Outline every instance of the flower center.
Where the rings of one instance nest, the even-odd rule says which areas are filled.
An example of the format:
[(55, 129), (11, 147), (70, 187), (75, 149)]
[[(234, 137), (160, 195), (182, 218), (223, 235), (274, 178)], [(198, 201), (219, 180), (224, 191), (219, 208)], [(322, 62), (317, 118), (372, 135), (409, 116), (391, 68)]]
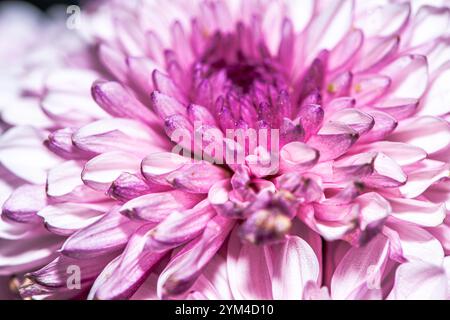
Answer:
[[(280, 108), (284, 108), (280, 104), (290, 103), (289, 90), (286, 77), (282, 71), (276, 59), (273, 58), (263, 46), (247, 46), (241, 45), (242, 41), (237, 33), (225, 34), (219, 32), (210, 39), (198, 61), (194, 65), (194, 85), (211, 88), (213, 99), (210, 110), (219, 117), (222, 129), (258, 128), (279, 128), (281, 121), (285, 115)], [(199, 92), (198, 95), (204, 95), (204, 92)]]

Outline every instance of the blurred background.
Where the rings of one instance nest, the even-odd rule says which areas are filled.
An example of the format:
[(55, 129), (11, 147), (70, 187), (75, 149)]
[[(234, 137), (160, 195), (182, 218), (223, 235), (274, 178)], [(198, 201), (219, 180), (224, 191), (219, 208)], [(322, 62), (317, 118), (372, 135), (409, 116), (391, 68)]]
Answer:
[[(58, 4), (71, 5), (75, 4), (75, 5), (79, 4), (79, 1), (75, 0), (28, 0), (23, 2), (28, 2), (33, 4), (38, 7), (44, 10), (53, 5)], [(4, 2), (2, 1), (0, 0), (0, 2)]]

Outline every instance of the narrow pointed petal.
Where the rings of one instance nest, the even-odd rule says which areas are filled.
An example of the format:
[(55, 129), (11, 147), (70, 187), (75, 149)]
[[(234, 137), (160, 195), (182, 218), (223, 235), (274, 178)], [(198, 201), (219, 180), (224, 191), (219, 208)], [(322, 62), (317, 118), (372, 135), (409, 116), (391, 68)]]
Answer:
[(42, 144), (48, 134), (43, 131), (29, 127), (15, 127), (2, 134), (0, 141), (0, 160), (2, 165), (17, 176), (31, 183), (40, 184), (45, 183), (48, 170), (56, 165), (60, 162), (59, 158), (47, 149), (42, 148)]
[(92, 88), (92, 95), (97, 104), (110, 114), (115, 117), (128, 118), (140, 120), (151, 125), (158, 125), (158, 120), (155, 114), (148, 108), (139, 101), (118, 82), (112, 82), (96, 81)]
[(16, 222), (27, 223), (40, 222), (36, 220), (38, 211), (45, 207), (47, 203), (47, 199), (44, 185), (25, 185), (16, 189), (5, 202), (2, 209), (2, 215)]
[(158, 283), (158, 296), (163, 298), (171, 296), (176, 296), (185, 293), (193, 285), (200, 275), (203, 269), (214, 256), (222, 245), (234, 225), (234, 221), (221, 217), (217, 216), (209, 222), (205, 230), (201, 236), (187, 245), (171, 260), (166, 268), (161, 274)]
[(388, 199), (392, 207), (392, 215), (398, 219), (416, 224), (421, 226), (428, 227), (436, 227), (442, 224), (446, 216), (446, 211), (445, 204), (435, 204), (435, 203), (411, 199), (395, 198), (397, 199)]
[(79, 149), (73, 144), (72, 140), (72, 136), (76, 130), (72, 128), (66, 128), (64, 129), (56, 130), (50, 134), (47, 141), (45, 141), (46, 146), (53, 152), (62, 157), (67, 159), (71, 159), (75, 160), (80, 159), (86, 159), (92, 156), (92, 154)]
[(63, 236), (69, 236), (81, 229), (88, 227), (100, 219), (110, 209), (108, 204), (104, 205), (100, 204), (90, 204), (68, 203), (62, 203), (47, 206), (38, 212), (38, 216), (42, 218), (47, 229), (53, 233)]
[(422, 262), (412, 262), (403, 264), (397, 268), (394, 286), (387, 299), (392, 300), (448, 300), (447, 276), (444, 268)]
[(48, 174), (46, 188), (48, 197), (58, 202), (70, 201), (79, 202), (83, 202), (96, 201), (105, 199), (104, 194), (95, 191), (84, 184), (81, 178), (81, 173), (83, 169), (83, 162), (73, 161), (67, 161), (51, 169)]
[(302, 298), (307, 283), (311, 281), (317, 283), (319, 279), (319, 263), (314, 251), (306, 241), (296, 236), (289, 236), (284, 242), (270, 246), (269, 250), (271, 259), (273, 266), (272, 276), (271, 274), (273, 297), (274, 299), (289, 300), (298, 300)]
[(119, 213), (118, 208), (113, 208), (111, 211), (98, 221), (91, 225), (85, 228), (80, 230), (68, 238), (64, 244), (62, 250), (62, 254), (75, 258), (90, 258), (110, 253), (124, 248), (129, 238), (137, 228), (139, 228), (140, 224), (125, 217)]
[(381, 275), (383, 272), (388, 256), (389, 244), (386, 238), (382, 236), (378, 236), (364, 247), (350, 249), (338, 265), (333, 276), (331, 284), (331, 294), (334, 299), (357, 299), (371, 289), (369, 284), (375, 285), (374, 289), (381, 284), (377, 283), (377, 279), (381, 279)]
[(312, 137), (308, 143), (309, 146), (319, 151), (320, 155), (320, 161), (322, 162), (335, 159), (345, 153), (355, 142), (359, 137), (358, 133), (349, 127), (344, 125), (334, 124), (329, 123), (321, 129), (317, 135)]
[(395, 221), (391, 221), (387, 225), (389, 229), (394, 234), (387, 233), (386, 236), (393, 242), (397, 242), (400, 249), (401, 258), (407, 261), (421, 261), (437, 265), (441, 265), (444, 258), (444, 251), (441, 244), (431, 233), (416, 225), (412, 224), (407, 224)]
[(107, 191), (115, 180), (123, 173), (127, 172), (132, 174), (140, 172), (140, 165), (141, 159), (127, 153), (121, 152), (110, 152), (108, 153), (104, 153), (92, 159), (86, 163), (81, 174), (81, 178), (85, 184), (95, 190), (103, 192)]
[(187, 103), (186, 99), (178, 86), (166, 75), (157, 70), (156, 70), (152, 72), (152, 77), (155, 89), (160, 92), (160, 93), (173, 98), (183, 103)]
[(189, 158), (181, 156), (177, 154), (168, 152), (166, 153), (154, 153), (148, 156), (142, 161), (141, 168), (143, 174), (146, 179), (156, 184), (166, 185), (170, 185), (166, 178), (173, 172), (179, 169), (184, 165), (191, 161)]
[(136, 174), (132, 174), (125, 172), (120, 175), (111, 185), (107, 192), (108, 195), (117, 200), (125, 202), (141, 196), (146, 194), (159, 192), (166, 191), (168, 188), (158, 185), (150, 183), (146, 181), (140, 176)]
[[(412, 118), (400, 123), (397, 129), (389, 138), (389, 140), (394, 141), (407, 143), (425, 150), (429, 155), (440, 151), (449, 146), (450, 140), (450, 126), (448, 122), (440, 118), (432, 117), (427, 116), (427, 117)], [(416, 134), (420, 131), (420, 135)]]
[(168, 96), (164, 94), (157, 91), (154, 91), (151, 96), (151, 99), (155, 112), (159, 115), (161, 119), (165, 119), (168, 117), (179, 114), (180, 115), (186, 115), (186, 107), (174, 98)]
[(252, 299), (265, 300), (273, 299), (272, 292), (272, 285), (268, 263), (266, 256), (266, 249), (262, 246), (257, 246), (247, 243), (242, 243), (237, 233), (233, 232), (229, 240), (227, 262), (228, 275), (234, 275), (230, 277), (230, 287), (235, 299), (244, 300)]
[(167, 177), (167, 181), (177, 189), (182, 190), (186, 192), (200, 194), (206, 194), (215, 182), (228, 178), (228, 174), (222, 169), (207, 162), (203, 161), (197, 163), (187, 164), (171, 173)]
[(158, 144), (162, 138), (158, 139), (158, 134), (142, 123), (134, 120), (128, 119), (114, 118), (112, 119), (106, 119), (91, 123), (79, 129), (72, 137), (73, 141), (77, 147), (83, 150), (97, 154), (102, 153), (116, 151), (122, 151), (129, 152), (134, 154), (143, 155), (153, 152), (164, 151)]
[(414, 198), (420, 195), (428, 189), (428, 188), (442, 179), (449, 177), (450, 168), (449, 164), (437, 161), (426, 159), (421, 162), (415, 169), (408, 173), (408, 181), (400, 189), (401, 194), (407, 198)]
[(159, 253), (145, 250), (146, 235), (152, 227), (147, 225), (140, 228), (134, 233), (128, 242), (127, 246), (121, 256), (114, 271), (96, 290), (94, 298), (98, 300), (121, 300), (130, 298), (139, 288), (144, 282), (154, 266), (165, 256), (165, 252)]

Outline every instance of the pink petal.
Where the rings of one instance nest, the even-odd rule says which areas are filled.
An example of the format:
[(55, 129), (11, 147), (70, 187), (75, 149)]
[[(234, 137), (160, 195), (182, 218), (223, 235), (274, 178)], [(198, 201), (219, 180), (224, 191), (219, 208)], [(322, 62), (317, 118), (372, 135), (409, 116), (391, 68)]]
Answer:
[(386, 141), (382, 141), (354, 147), (355, 152), (371, 151), (380, 152), (386, 155), (392, 159), (401, 166), (405, 166), (419, 162), (427, 157), (427, 153), (422, 149), (409, 144)]
[(127, 68), (125, 60), (125, 56), (120, 53), (116, 50), (107, 45), (103, 44), (99, 48), (98, 55), (99, 53), (99, 58), (104, 67), (116, 78), (122, 82), (126, 82), (126, 74)]
[(302, 299), (306, 284), (310, 281), (317, 282), (319, 277), (319, 263), (314, 251), (307, 242), (296, 236), (289, 236), (286, 240), (281, 243), (270, 246), (269, 250), (269, 254), (273, 269), (271, 277), (272, 281), (273, 299), (296, 300)]
[(129, 238), (140, 226), (140, 224), (125, 217), (118, 212), (118, 208), (113, 208), (112, 210), (97, 222), (85, 228), (80, 230), (68, 238), (64, 244), (62, 249), (62, 253), (67, 256), (75, 258), (90, 258), (122, 249), (127, 243)]
[(367, 105), (376, 101), (385, 94), (388, 90), (391, 84), (391, 80), (389, 77), (376, 75), (359, 75), (354, 78), (354, 85), (351, 92), (352, 96), (356, 99), (358, 105), (362, 106)]
[(376, 236), (370, 243), (363, 247), (350, 249), (338, 265), (334, 273), (331, 284), (331, 294), (334, 299), (357, 299), (371, 289), (370, 284), (378, 285), (376, 280), (381, 278), (388, 256), (388, 241), (382, 236)]
[(168, 153), (154, 153), (146, 157), (142, 162), (141, 166), (144, 177), (148, 180), (157, 184), (169, 185), (166, 179), (169, 175), (171, 173), (179, 169), (185, 164), (191, 161), (190, 159), (176, 154), (167, 152)]
[(366, 185), (378, 188), (388, 188), (397, 187), (403, 185), (407, 182), (407, 176), (399, 165), (392, 159), (386, 155), (382, 153), (378, 153), (375, 159), (373, 164), (374, 168), (374, 173), (370, 176), (363, 179), (363, 181)]
[(79, 230), (89, 226), (99, 220), (110, 209), (110, 205), (94, 204), (64, 203), (47, 206), (38, 212), (38, 215), (44, 219), (44, 223), (47, 229), (51, 231), (52, 233), (64, 236), (68, 236)]
[(373, 117), (368, 114), (355, 109), (345, 109), (336, 111), (333, 115), (329, 117), (328, 121), (337, 122), (345, 125), (349, 127), (354, 130), (361, 136), (370, 131), (373, 127), (375, 123)]
[(217, 166), (205, 161), (196, 163), (187, 164), (169, 174), (166, 179), (172, 185), (176, 188), (190, 193), (207, 194), (209, 190), (215, 182), (228, 178), (227, 172)]
[(412, 262), (400, 265), (396, 272), (395, 284), (387, 299), (394, 300), (446, 300), (448, 297), (447, 278), (445, 270), (441, 267), (421, 262)]
[(66, 128), (51, 132), (47, 141), (45, 141), (46, 146), (53, 152), (58, 155), (66, 159), (76, 160), (79, 159), (87, 159), (91, 157), (93, 153), (83, 151), (79, 149), (73, 144), (72, 137), (76, 130), (72, 128)]
[(41, 102), (41, 107), (46, 114), (52, 119), (68, 125), (79, 125), (91, 121), (103, 118), (107, 115), (92, 99), (89, 95), (77, 93), (57, 92), (49, 92), (43, 99)]
[(150, 153), (164, 151), (158, 144), (158, 135), (153, 132), (149, 127), (137, 121), (129, 119), (114, 118), (112, 119), (106, 119), (91, 123), (79, 129), (73, 136), (73, 141), (76, 146), (83, 150), (95, 153), (102, 153), (116, 151), (122, 151), (144, 156)]
[(265, 247), (253, 245), (246, 242), (242, 244), (236, 230), (230, 237), (228, 247), (227, 266), (230, 277), (230, 287), (235, 299), (242, 300), (256, 299), (261, 300), (268, 300), (273, 298), (272, 293), (272, 282)]
[(166, 187), (146, 182), (141, 176), (136, 174), (132, 174), (125, 172), (120, 175), (111, 185), (107, 192), (109, 196), (117, 200), (125, 202), (149, 193), (155, 193), (165, 191), (169, 189)]
[(376, 71), (377, 67), (382, 66), (387, 63), (392, 56), (397, 52), (400, 43), (400, 39), (396, 34), (395, 36), (383, 37), (377, 37), (366, 40), (362, 49), (361, 53), (354, 66), (354, 71), (359, 73), (363, 72), (366, 73), (373, 70)]
[(216, 214), (215, 210), (209, 205), (208, 201), (203, 201), (190, 210), (186, 210), (181, 212), (174, 211), (155, 228), (151, 233), (147, 242), (147, 248), (158, 252), (167, 250), (180, 245), (191, 240), (202, 233), (208, 223)]
[[(74, 297), (82, 295), (87, 288), (91, 285), (111, 258), (112, 257), (103, 257), (95, 259), (78, 260), (62, 256), (60, 256), (42, 268), (27, 275), (27, 279), (38, 286), (34, 286), (34, 290), (30, 290), (30, 285), (26, 285), (26, 287), (21, 290), (22, 297), (33, 297), (41, 294), (59, 297), (60, 294), (69, 292)], [(80, 289), (68, 288), (68, 284), (70, 284), (73, 274), (71, 270), (79, 270), (80, 282)], [(76, 265), (77, 269), (70, 269)]]
[(177, 100), (173, 98), (163, 94), (157, 91), (154, 91), (151, 96), (153, 107), (156, 113), (159, 115), (161, 119), (165, 119), (168, 117), (179, 114), (180, 115), (186, 115), (186, 107)]
[(286, 172), (294, 170), (295, 171), (299, 171), (307, 169), (315, 165), (319, 158), (319, 154), (317, 150), (311, 148), (307, 145), (303, 143), (299, 142), (293, 142), (286, 145), (281, 149), (280, 156), (280, 170)]
[(394, 199), (390, 198), (389, 201), (392, 207), (392, 213), (391, 215), (400, 220), (410, 222), (417, 225), (427, 227), (435, 227), (440, 225), (443, 223), (446, 216), (446, 211), (445, 204), (436, 204), (431, 202), (423, 201), (412, 199), (408, 199), (398, 198)]
[(158, 300), (158, 297), (156, 292), (158, 276), (156, 274), (152, 273), (147, 279), (133, 295), (130, 299), (131, 300), (135, 300), (139, 301), (146, 300)]
[(157, 70), (154, 70), (152, 74), (153, 83), (154, 83), (155, 90), (159, 91), (160, 93), (173, 98), (180, 102), (187, 103), (186, 99), (178, 86), (174, 83), (170, 77), (164, 74)]
[(95, 191), (84, 185), (81, 178), (82, 166), (82, 162), (74, 161), (67, 161), (53, 168), (48, 172), (47, 183), (47, 195), (52, 199), (60, 202), (65, 201), (85, 202), (94, 201), (105, 199), (105, 196), (101, 193)]
[(208, 299), (213, 300), (232, 300), (233, 298), (229, 285), (229, 279), (227, 271), (227, 264), (225, 259), (220, 255), (215, 255), (205, 268), (202, 274), (198, 279), (191, 290), (200, 294)]
[(200, 275), (202, 271), (209, 262), (215, 255), (227, 237), (234, 225), (233, 220), (217, 216), (209, 222), (204, 232), (201, 236), (184, 247), (169, 263), (160, 276), (158, 283), (158, 296), (164, 298), (170, 296), (176, 296), (184, 293), (193, 285)]
[(144, 282), (157, 262), (166, 254), (165, 252), (159, 253), (145, 250), (145, 246), (147, 235), (152, 225), (146, 225), (138, 229), (132, 236), (129, 241), (125, 250), (122, 254), (112, 275), (105, 279), (105, 281), (99, 286), (95, 292), (95, 299), (102, 300), (108, 300), (117, 299), (121, 300), (130, 298), (139, 288)]
[(382, 70), (380, 72), (381, 74), (389, 77), (392, 81), (390, 89), (390, 95), (395, 98), (405, 98), (416, 99), (421, 98), (427, 87), (428, 83), (428, 64), (426, 56), (416, 55), (405, 55), (398, 58)]
[(310, 56), (314, 56), (317, 52), (318, 49), (331, 49), (341, 40), (350, 29), (351, 25), (353, 10), (353, 1), (341, 1), (339, 2), (335, 2), (326, 7), (320, 14), (320, 18), (313, 19), (307, 30), (307, 44), (306, 51)]
[(355, 26), (361, 28), (366, 36), (370, 37), (373, 36), (387, 36), (398, 33), (405, 25), (408, 21), (411, 11), (410, 3), (392, 3), (384, 5), (380, 5), (374, 8), (359, 13)]
[(368, 114), (371, 115), (375, 122), (373, 127), (370, 132), (369, 132), (359, 139), (359, 143), (377, 141), (382, 140), (391, 133), (395, 130), (398, 124), (397, 120), (388, 114), (383, 112), (377, 111), (367, 111)]
[(354, 29), (349, 32), (342, 41), (340, 41), (334, 49), (330, 53), (328, 64), (329, 69), (332, 70), (340, 69), (342, 67), (346, 66), (351, 59), (356, 55), (361, 48), (363, 44), (364, 40), (364, 35), (362, 31), (358, 29)]
[(418, 108), (420, 101), (414, 98), (395, 98), (391, 99), (386, 99), (369, 107), (364, 109), (368, 110), (373, 109), (382, 111), (387, 113), (394, 117), (395, 119), (400, 120), (408, 118), (415, 114)]
[(45, 191), (45, 186), (41, 185), (23, 185), (15, 190), (5, 202), (2, 209), (2, 215), (14, 221), (23, 223), (38, 222), (36, 214), (40, 210), (45, 207), (47, 203), (47, 199)]
[(97, 104), (114, 117), (128, 118), (140, 120), (151, 125), (158, 125), (158, 119), (155, 114), (132, 95), (127, 89), (117, 82), (113, 82), (97, 81), (92, 87), (92, 95)]
[(46, 137), (46, 132), (28, 127), (15, 127), (2, 134), (0, 141), (0, 161), (2, 165), (17, 176), (31, 183), (40, 184), (45, 183), (47, 175), (47, 170), (57, 165), (60, 161), (58, 157), (41, 145)]
[[(439, 241), (430, 233), (424, 229), (416, 225), (390, 221), (388, 224), (389, 229), (394, 232), (394, 234), (398, 239), (401, 250), (402, 257), (408, 261), (422, 261), (436, 265), (441, 265), (444, 258), (444, 251)], [(390, 234), (386, 234), (391, 240), (392, 236)]]
[(410, 30), (406, 33), (408, 46), (413, 47), (418, 46), (427, 42), (449, 34), (445, 31), (450, 27), (450, 11), (447, 6), (439, 8), (430, 6), (422, 6), (419, 10), (414, 20)]
[(408, 173), (408, 180), (404, 186), (400, 187), (400, 191), (402, 195), (408, 198), (414, 198), (420, 195), (435, 183), (439, 181), (444, 178), (447, 178), (449, 174), (450, 168), (449, 164), (437, 161), (426, 159), (421, 162), (416, 168), (413, 167), (412, 171)]
[(56, 255), (56, 251), (61, 247), (61, 238), (48, 233), (39, 233), (24, 241), (20, 241), (0, 240), (0, 275), (8, 275), (22, 273), (34, 269), (47, 263), (54, 259)]
[[(397, 129), (389, 138), (389, 140), (407, 143), (423, 149), (429, 154), (437, 152), (445, 148), (449, 145), (450, 137), (450, 127), (449, 123), (439, 118), (433, 117), (419, 117), (415, 118), (409, 119), (400, 123)], [(420, 134), (416, 133), (420, 132)]]
[(308, 145), (313, 148), (319, 151), (320, 155), (320, 162), (324, 162), (330, 160), (336, 159), (347, 151), (353, 144), (358, 138), (358, 133), (349, 127), (344, 125), (328, 123), (319, 131), (318, 135), (314, 136), (308, 141)]
[(181, 191), (170, 191), (166, 192), (148, 194), (131, 200), (122, 206), (121, 213), (133, 219), (141, 220), (158, 223), (164, 220), (168, 215), (174, 211), (178, 211), (192, 208), (196, 204), (201, 200), (202, 197)]
[(450, 107), (448, 103), (450, 97), (449, 90), (447, 90), (447, 85), (450, 81), (450, 64), (443, 71), (439, 70), (438, 75), (434, 77), (427, 90), (427, 92), (421, 104), (419, 115), (425, 115), (440, 116), (446, 114), (450, 112)]
[(140, 171), (140, 165), (141, 159), (127, 153), (119, 152), (110, 152), (108, 153), (104, 153), (92, 159), (86, 163), (81, 174), (81, 178), (86, 185), (96, 190), (104, 192), (108, 190), (113, 182), (124, 172), (131, 173), (136, 173)]
[(127, 57), (128, 73), (132, 83), (136, 86), (137, 90), (143, 95), (147, 95), (148, 93), (153, 91), (153, 83), (151, 77), (148, 76), (157, 68), (157, 65), (151, 60), (145, 57)]

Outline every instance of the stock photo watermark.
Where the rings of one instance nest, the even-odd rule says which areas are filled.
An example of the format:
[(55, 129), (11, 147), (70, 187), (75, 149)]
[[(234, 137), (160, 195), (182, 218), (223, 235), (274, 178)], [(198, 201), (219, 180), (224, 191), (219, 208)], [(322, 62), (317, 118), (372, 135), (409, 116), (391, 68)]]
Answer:
[(68, 276), (66, 281), (66, 285), (69, 290), (80, 290), (81, 288), (81, 268), (77, 265), (71, 265), (67, 267), (66, 272)]
[(67, 7), (66, 12), (67, 15), (66, 26), (69, 30), (76, 30), (81, 28), (82, 18), (82, 12), (80, 7), (76, 5), (71, 5)]
[(200, 122), (195, 122), (193, 130), (185, 128), (178, 128), (169, 132), (170, 140), (176, 144), (172, 149), (172, 153), (188, 158), (196, 160), (202, 160), (219, 165), (239, 165), (248, 164), (259, 165), (275, 172), (279, 169), (280, 140), (280, 131), (277, 129), (255, 129), (251, 128), (243, 129), (227, 129), (225, 134), (218, 128), (207, 126)]

